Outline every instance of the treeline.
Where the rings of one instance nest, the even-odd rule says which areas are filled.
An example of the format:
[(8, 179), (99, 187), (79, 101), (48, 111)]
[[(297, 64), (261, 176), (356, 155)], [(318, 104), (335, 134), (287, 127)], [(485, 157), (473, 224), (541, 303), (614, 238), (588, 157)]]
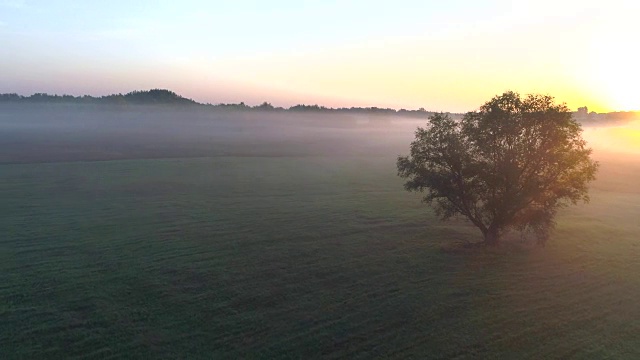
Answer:
[(171, 91), (163, 89), (153, 89), (146, 91), (135, 91), (125, 94), (116, 94), (98, 97), (86, 95), (81, 96), (46, 94), (48, 93), (38, 93), (28, 96), (24, 96), (14, 93), (0, 94), (0, 103), (50, 103), (73, 104), (95, 104), (118, 105), (182, 105), (207, 107), (215, 110), (234, 111), (271, 111), (315, 113), (351, 113), (377, 115), (395, 115), (426, 118), (436, 112), (423, 109), (413, 110), (372, 107), (353, 107), (333, 108), (317, 105), (311, 105), (299, 104), (288, 108), (276, 107), (267, 102), (254, 106), (247, 105), (243, 102), (239, 103), (203, 104), (181, 96)]
[[(270, 111), (316, 113), (332, 113), (401, 116), (421, 118), (426, 118), (434, 114), (434, 111), (428, 111), (423, 108), (415, 110), (369, 107), (332, 108), (318, 105), (311, 105), (299, 104), (288, 108), (276, 107), (267, 102), (254, 106), (247, 105), (243, 102), (237, 103), (203, 104), (181, 96), (172, 91), (164, 89), (153, 89), (145, 91), (134, 91), (124, 94), (115, 94), (97, 97), (87, 95), (79, 96), (38, 93), (28, 96), (24, 96), (14, 93), (0, 94), (0, 103), (45, 103), (78, 104), (131, 105), (164, 105), (197, 106), (209, 108), (213, 110), (232, 111)], [(593, 112), (589, 112), (585, 106), (573, 113), (577, 120), (584, 123), (596, 123), (636, 119), (640, 119), (640, 112), (633, 111), (604, 113), (600, 114)], [(452, 113), (453, 118), (460, 118), (464, 114)]]
[(135, 91), (125, 94), (115, 94), (99, 97), (95, 97), (88, 95), (79, 96), (38, 93), (28, 96), (22, 96), (14, 93), (6, 94), (0, 94), (0, 102), (48, 103), (67, 103), (90, 104), (114, 104), (118, 105), (135, 104), (158, 104), (181, 105), (199, 105), (194, 100), (185, 98), (169, 90), (156, 89), (145, 91)]
[(247, 110), (270, 111), (302, 112), (313, 113), (323, 112), (332, 113), (353, 113), (379, 115), (396, 115), (420, 117), (428, 117), (436, 112), (431, 111), (427, 111), (423, 108), (416, 110), (410, 110), (402, 109), (398, 110), (390, 108), (368, 107), (351, 107), (333, 108), (317, 105), (310, 105), (300, 104), (292, 106), (288, 108), (279, 107), (275, 107), (271, 104), (267, 102), (254, 106), (247, 105), (243, 102), (236, 104), (207, 104), (207, 106), (229, 110)]
[(640, 120), (640, 112), (636, 111), (624, 111), (605, 113), (597, 113), (593, 112), (585, 114), (579, 111), (573, 113), (574, 118), (578, 121), (584, 124), (598, 124), (622, 122), (626, 122), (636, 120)]
[(619, 112), (613, 112), (607, 113), (607, 116), (612, 119), (627, 120), (639, 119), (640, 117), (640, 111), (621, 111)]

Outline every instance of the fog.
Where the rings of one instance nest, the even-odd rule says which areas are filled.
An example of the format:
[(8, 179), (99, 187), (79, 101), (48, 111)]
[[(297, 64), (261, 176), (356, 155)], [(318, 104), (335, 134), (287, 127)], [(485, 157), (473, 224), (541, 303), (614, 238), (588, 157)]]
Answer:
[(372, 115), (330, 115), (318, 113), (251, 112), (213, 111), (204, 107), (191, 108), (149, 107), (137, 106), (125, 108), (70, 105), (6, 106), (0, 107), (0, 163), (79, 161), (146, 158), (217, 156), (346, 156), (353, 155), (392, 156), (405, 152), (418, 122), (410, 120)]
[(583, 136), (594, 150), (596, 156), (606, 156), (616, 154), (633, 158), (640, 155), (640, 120), (635, 120), (622, 124), (618, 124), (611, 126), (585, 126)]
[[(152, 107), (139, 106), (121, 107), (76, 105), (40, 105), (6, 104), (0, 106), (0, 163), (58, 162), (148, 158), (166, 158), (220, 156), (392, 156), (406, 153), (416, 127), (425, 124), (426, 120), (403, 117), (368, 115), (312, 113), (214, 111), (206, 107), (179, 108), (158, 106)], [(594, 158), (605, 161), (638, 161), (640, 153), (640, 121), (614, 126), (585, 126), (584, 137), (594, 149)]]

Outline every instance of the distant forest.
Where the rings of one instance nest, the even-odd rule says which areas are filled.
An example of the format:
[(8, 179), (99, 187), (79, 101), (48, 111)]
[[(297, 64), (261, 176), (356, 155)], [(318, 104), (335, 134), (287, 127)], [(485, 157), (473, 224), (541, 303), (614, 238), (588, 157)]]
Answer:
[(77, 104), (130, 105), (160, 105), (195, 106), (208, 107), (216, 110), (237, 111), (271, 111), (294, 112), (317, 112), (350, 113), (381, 115), (398, 115), (425, 118), (435, 113), (434, 111), (428, 111), (423, 108), (413, 110), (369, 107), (331, 108), (318, 105), (311, 105), (299, 104), (288, 108), (276, 107), (267, 102), (254, 106), (247, 105), (243, 102), (235, 104), (227, 104), (223, 103), (217, 104), (203, 104), (181, 96), (172, 91), (163, 89), (153, 89), (146, 91), (135, 91), (125, 94), (116, 94), (98, 97), (89, 96), (55, 95), (44, 93), (38, 93), (28, 96), (24, 96), (14, 93), (0, 94), (0, 103), (44, 103)]
[[(427, 118), (437, 111), (427, 111), (423, 108), (415, 110), (369, 107), (332, 108), (318, 105), (311, 105), (299, 104), (288, 108), (276, 107), (267, 102), (254, 106), (247, 105), (243, 102), (237, 103), (204, 104), (181, 96), (172, 91), (164, 89), (152, 89), (145, 91), (134, 91), (124, 94), (115, 94), (97, 97), (87, 95), (79, 96), (38, 93), (28, 96), (24, 96), (14, 93), (0, 94), (0, 103), (26, 103), (33, 104), (40, 103), (114, 105), (126, 106), (131, 105), (162, 105), (207, 107), (215, 110), (236, 111), (266, 111), (347, 113), (377, 115), (395, 115), (422, 118)], [(585, 106), (574, 112), (574, 116), (580, 121), (584, 123), (617, 120), (629, 120), (640, 117), (640, 112), (613, 112), (605, 114), (598, 114), (594, 112), (589, 112)], [(450, 113), (455, 117), (462, 117), (462, 113)]]

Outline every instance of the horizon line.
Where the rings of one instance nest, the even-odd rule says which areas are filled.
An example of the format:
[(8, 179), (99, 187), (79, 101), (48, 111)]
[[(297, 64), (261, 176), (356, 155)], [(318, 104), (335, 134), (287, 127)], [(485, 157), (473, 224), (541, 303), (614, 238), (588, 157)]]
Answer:
[[(172, 90), (164, 88), (151, 88), (144, 90), (134, 90), (124, 93), (114, 93), (95, 96), (87, 94), (79, 95), (73, 95), (65, 93), (60, 94), (43, 92), (35, 92), (30, 95), (23, 95), (16, 92), (0, 93), (0, 97), (7, 96), (17, 96), (21, 99), (28, 99), (38, 95), (65, 98), (70, 97), (74, 99), (90, 98), (93, 99), (103, 99), (113, 97), (149, 93), (153, 91), (162, 91), (176, 96), (178, 100), (185, 100), (190, 102), (195, 105), (210, 106), (244, 106), (248, 108), (253, 109), (266, 106), (274, 110), (291, 110), (297, 106), (316, 108), (319, 110), (372, 110), (401, 112), (405, 111), (409, 112), (442, 113), (446, 113), (458, 115), (463, 115), (468, 112), (474, 111), (459, 112), (426, 110), (423, 106), (417, 109), (413, 109), (384, 107), (373, 106), (365, 107), (352, 106), (348, 107), (328, 107), (317, 103), (311, 104), (300, 103), (289, 107), (278, 106), (266, 100), (257, 104), (252, 106), (242, 101), (238, 103), (223, 103), (199, 102), (191, 98), (185, 97)], [(590, 112), (591, 113), (600, 114), (623, 113), (640, 113), (640, 109), (636, 110), (616, 110), (602, 113)], [(583, 108), (589, 108), (585, 105), (573, 110), (569, 109), (573, 113), (579, 112)]]

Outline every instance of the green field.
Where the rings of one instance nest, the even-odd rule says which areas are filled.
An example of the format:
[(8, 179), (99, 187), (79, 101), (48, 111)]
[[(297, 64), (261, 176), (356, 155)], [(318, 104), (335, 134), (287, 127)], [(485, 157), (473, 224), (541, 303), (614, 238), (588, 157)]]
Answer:
[(508, 246), (499, 251), (445, 252), (450, 243), (480, 240), (480, 233), (462, 222), (441, 223), (419, 201), (419, 196), (403, 192), (401, 179), (395, 176), (395, 159), (378, 157), (214, 157), (199, 158), (0, 165), (0, 359), (72, 358), (351, 358), (536, 359), (551, 358), (640, 359), (640, 188), (640, 165), (603, 163), (600, 179), (593, 186), (591, 204), (562, 211), (557, 230), (545, 248), (530, 249)]

